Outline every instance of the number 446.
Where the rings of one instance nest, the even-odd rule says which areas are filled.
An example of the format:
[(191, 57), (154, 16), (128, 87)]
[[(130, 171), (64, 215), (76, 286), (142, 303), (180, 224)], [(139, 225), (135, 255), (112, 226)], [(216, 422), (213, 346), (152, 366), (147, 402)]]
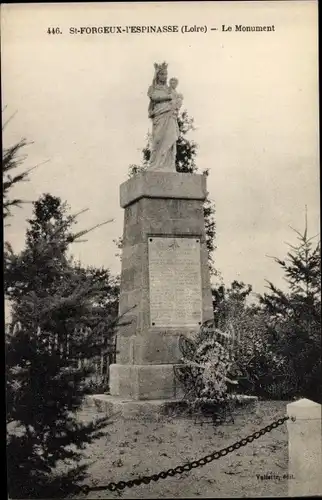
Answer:
[(47, 33), (50, 34), (62, 34), (62, 32), (60, 28), (58, 27), (54, 28), (50, 27), (47, 29)]

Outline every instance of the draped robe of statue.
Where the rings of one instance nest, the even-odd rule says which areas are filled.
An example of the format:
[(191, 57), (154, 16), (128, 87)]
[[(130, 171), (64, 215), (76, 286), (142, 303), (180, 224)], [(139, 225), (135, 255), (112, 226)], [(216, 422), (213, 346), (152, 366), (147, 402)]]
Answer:
[(179, 131), (177, 117), (178, 111), (175, 107), (175, 101), (173, 100), (158, 102), (158, 98), (170, 95), (167, 85), (155, 84), (150, 87), (148, 91), (148, 95), (150, 99), (149, 112), (149, 116), (152, 120), (152, 138), (150, 164), (149, 170), (171, 171), (175, 172), (176, 144), (179, 137)]

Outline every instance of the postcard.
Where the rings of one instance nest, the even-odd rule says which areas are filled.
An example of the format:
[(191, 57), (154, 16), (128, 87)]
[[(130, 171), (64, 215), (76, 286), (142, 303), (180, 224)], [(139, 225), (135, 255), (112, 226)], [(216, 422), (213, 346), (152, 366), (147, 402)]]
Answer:
[(4, 260), (6, 333), (8, 497), (12, 498), (168, 498), (271, 497), (321, 495), (321, 303), (319, 179), (318, 4), (313, 0), (284, 1), (39, 3), (1, 4)]

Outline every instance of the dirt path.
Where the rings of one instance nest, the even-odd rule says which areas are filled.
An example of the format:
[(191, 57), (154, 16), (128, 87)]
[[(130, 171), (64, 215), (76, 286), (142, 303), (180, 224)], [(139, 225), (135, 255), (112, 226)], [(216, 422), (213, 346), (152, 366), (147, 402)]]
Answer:
[[(285, 414), (286, 402), (261, 402), (238, 411), (234, 423), (228, 423), (215, 427), (210, 424), (196, 424), (193, 419), (181, 418), (169, 418), (162, 423), (142, 421), (122, 420), (115, 421), (106, 427), (106, 435), (87, 448), (86, 456), (93, 462), (89, 469), (89, 477), (86, 483), (90, 485), (101, 485), (112, 481), (127, 480), (140, 475), (149, 475), (196, 459), (235, 442)], [(283, 425), (242, 448), (212, 463), (173, 478), (161, 479), (157, 482), (126, 489), (121, 494), (108, 492), (91, 492), (87, 498), (99, 499), (108, 498), (159, 498), (234, 497), (287, 496), (287, 480), (282, 478), (287, 472), (287, 433), (286, 424)], [(80, 415), (81, 420), (96, 418), (92, 410), (85, 410)], [(281, 479), (264, 479), (259, 476), (276, 475)]]

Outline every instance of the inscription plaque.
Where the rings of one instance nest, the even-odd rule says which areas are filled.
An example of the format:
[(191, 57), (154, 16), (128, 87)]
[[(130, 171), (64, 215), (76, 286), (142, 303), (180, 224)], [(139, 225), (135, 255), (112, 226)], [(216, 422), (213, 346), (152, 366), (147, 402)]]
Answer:
[(150, 325), (158, 327), (178, 327), (182, 326), (193, 327), (200, 325), (202, 320), (202, 297), (201, 274), (200, 243), (199, 238), (159, 237), (153, 237), (148, 238), (149, 277), (150, 293)]

